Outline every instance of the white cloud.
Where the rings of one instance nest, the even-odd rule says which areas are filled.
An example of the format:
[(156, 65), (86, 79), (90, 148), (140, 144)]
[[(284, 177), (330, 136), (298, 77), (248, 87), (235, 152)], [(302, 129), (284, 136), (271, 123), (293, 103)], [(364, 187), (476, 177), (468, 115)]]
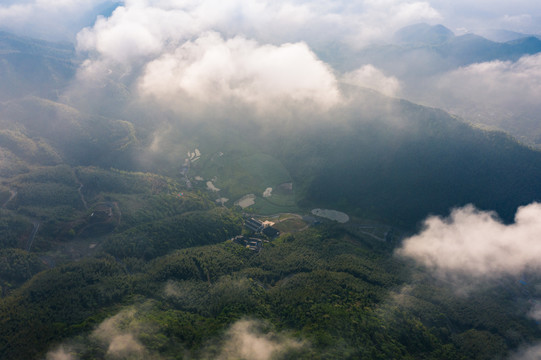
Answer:
[(143, 326), (136, 318), (136, 311), (133, 309), (128, 309), (120, 312), (112, 317), (105, 320), (92, 332), (92, 337), (100, 342), (107, 347), (106, 355), (115, 358), (135, 358), (140, 359), (148, 357), (148, 352), (142, 344), (138, 341), (137, 336), (141, 331)]
[(286, 354), (290, 351), (302, 348), (305, 344), (296, 340), (289, 338), (284, 334), (272, 333), (266, 333), (262, 331), (263, 324), (257, 321), (251, 320), (239, 320), (230, 327), (226, 334), (226, 340), (219, 354), (216, 358), (220, 360), (238, 359), (265, 360), (275, 359)]
[(112, 337), (106, 353), (108, 356), (112, 356), (118, 358), (128, 358), (131, 356), (138, 356), (138, 358), (142, 358), (146, 351), (144, 347), (135, 339), (133, 335), (128, 333), (129, 334), (119, 334)]
[(159, 55), (164, 49), (168, 42), (177, 42), (189, 37), (201, 30), (197, 19), (184, 12), (151, 6), (145, 6), (136, 1), (129, 1), (126, 6), (118, 7), (109, 18), (99, 17), (93, 27), (84, 29), (77, 35), (77, 45), (79, 51), (95, 52), (102, 58), (126, 64), (139, 61), (145, 58)]
[(466, 276), (474, 278), (496, 278), (503, 275), (518, 275), (524, 271), (541, 270), (539, 259), (541, 255), (541, 204), (533, 203), (526, 206), (518, 208), (515, 218), (515, 223), (508, 225), (501, 223), (492, 212), (479, 211), (470, 205), (463, 208), (453, 210), (448, 218), (444, 218), (432, 216), (425, 220), (425, 228), (419, 234), (404, 240), (402, 247), (396, 251), (400, 255), (412, 258), (441, 276)]
[(244, 1), (240, 0), (162, 1), (127, 0), (124, 6), (117, 8), (110, 18), (99, 18), (94, 26), (81, 31), (78, 38), (79, 48), (83, 50), (93, 50), (104, 56), (118, 59), (123, 49), (130, 48), (127, 56), (146, 55), (162, 48), (172, 42), (183, 42), (206, 31), (216, 31), (228, 38), (240, 35), (265, 43), (279, 44), (287, 42), (304, 41), (311, 45), (350, 39), (352, 45), (359, 46), (389, 35), (398, 28), (418, 21), (433, 21), (441, 18), (437, 11), (426, 1), (414, 1), (402, 0), (339, 2), (327, 0), (311, 1), (272, 1), (262, 0)]
[[(474, 4), (458, 1), (460, 12), (446, 2), (437, 0), (368, 0), (346, 1), (316, 0), (251, 0), (126, 0), (111, 16), (98, 18), (94, 25), (83, 30), (77, 36), (77, 49), (89, 55), (79, 74), (79, 79), (99, 80), (109, 77), (129, 85), (136, 79), (143, 93), (159, 99), (162, 105), (176, 104), (176, 109), (186, 108), (186, 101), (197, 100), (188, 107), (200, 108), (211, 103), (240, 102), (233, 107), (253, 106), (260, 111), (270, 102), (275, 102), (278, 94), (295, 102), (321, 101), (324, 108), (335, 102), (336, 94), (332, 71), (313, 56), (312, 51), (324, 54), (330, 46), (359, 48), (370, 43), (385, 41), (400, 27), (419, 22), (454, 24), (470, 28), (469, 19), (478, 18), (487, 22), (505, 19), (509, 23), (522, 23), (538, 18), (539, 6), (527, 1), (519, 1), (516, 6), (483, 1)], [(415, 88), (410, 94), (414, 100), (445, 108), (461, 114), (470, 114), (481, 105), (485, 109), (498, 109), (495, 113), (506, 114), (509, 109), (521, 109), (524, 105), (538, 107), (539, 89), (531, 90), (540, 84), (533, 68), (526, 69), (527, 79), (521, 80), (522, 64), (503, 63), (509, 70), (498, 69), (485, 64), (466, 68), (447, 74), (435, 85), (427, 83), (427, 92), (417, 97)], [(375, 89), (387, 95), (398, 96), (402, 87), (398, 79), (385, 75), (375, 67), (365, 66), (341, 78), (346, 82)], [(278, 61), (288, 62), (269, 65), (262, 56), (265, 52)], [(210, 34), (216, 34), (224, 44), (212, 43)], [(306, 72), (318, 75), (312, 82)], [(264, 92), (268, 92), (270, 100), (262, 101)], [(321, 95), (331, 88), (329, 98)], [(244, 47), (231, 48), (243, 41)], [(160, 83), (165, 84), (163, 91), (157, 88)], [(234, 59), (245, 54), (248, 59)], [(296, 77), (288, 82), (286, 76)]]
[[(316, 57), (310, 46), (325, 46), (332, 42), (346, 40), (353, 46), (361, 46), (389, 35), (398, 28), (412, 22), (438, 19), (439, 15), (427, 2), (402, 0), (338, 2), (328, 0), (310, 1), (274, 1), (164, 0), (160, 1), (128, 0), (108, 18), (100, 17), (93, 26), (82, 30), (78, 35), (78, 50), (90, 54), (81, 68), (78, 79), (95, 81), (109, 77), (120, 80), (139, 78), (138, 84), (142, 94), (153, 98), (166, 107), (201, 109), (211, 104), (231, 104), (235, 107), (250, 107), (260, 113), (280, 108), (278, 101), (286, 108), (295, 108), (302, 104), (304, 109), (327, 109), (340, 102), (337, 80), (331, 69)], [(356, 83), (361, 82), (386, 93), (394, 93), (398, 84), (394, 79), (385, 77), (375, 69), (364, 68), (351, 78)]]
[(491, 125), (510, 131), (519, 136), (536, 136), (538, 131), (537, 118), (541, 110), (541, 58), (541, 54), (524, 56), (516, 61), (496, 61), (472, 64), (428, 79), (421, 85), (412, 83), (413, 89), (409, 94), (417, 92), (413, 99), (441, 108), (459, 115), (470, 121)]
[(213, 32), (205, 34), (193, 41), (186, 42), (173, 52), (165, 54), (147, 64), (139, 85), (142, 95), (153, 97), (160, 104), (180, 106), (184, 111), (190, 102), (192, 107), (214, 104), (225, 105), (239, 102), (244, 105), (250, 105), (261, 111), (271, 111), (277, 108), (277, 102), (288, 101), (299, 103), (309, 103), (323, 109), (331, 107), (341, 101), (336, 80), (329, 67), (319, 60), (313, 52), (303, 43), (275, 45), (260, 45), (255, 41), (240, 37), (225, 40), (219, 34)]
[(497, 61), (473, 64), (456, 70), (444, 75), (438, 85), (441, 90), (453, 98), (463, 101), (482, 103), (486, 106), (501, 108), (513, 108), (538, 105), (541, 94), (541, 54), (521, 57), (517, 62), (505, 61)]
[(76, 360), (78, 359), (71, 351), (67, 350), (64, 346), (60, 346), (57, 350), (49, 352), (46, 356), (46, 360)]
[(539, 360), (541, 357), (541, 344), (537, 344), (527, 347), (525, 347), (514, 354), (510, 355), (510, 360)]
[(372, 65), (365, 65), (354, 71), (347, 73), (342, 76), (342, 82), (349, 84), (373, 89), (382, 93), (388, 96), (396, 96), (400, 89), (400, 82), (396, 77), (390, 76), (386, 76), (383, 72)]
[(531, 318), (537, 321), (541, 321), (541, 303), (535, 302), (533, 307), (530, 310), (527, 315)]

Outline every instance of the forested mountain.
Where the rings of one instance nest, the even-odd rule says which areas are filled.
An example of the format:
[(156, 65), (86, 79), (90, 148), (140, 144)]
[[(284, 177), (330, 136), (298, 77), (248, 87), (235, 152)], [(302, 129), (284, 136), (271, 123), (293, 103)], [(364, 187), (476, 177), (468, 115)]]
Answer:
[[(354, 53), (346, 54), (347, 50), (341, 49), (337, 52), (323, 53), (323, 58), (338, 67), (352, 70), (364, 64), (372, 64), (383, 70), (387, 74), (396, 76), (402, 79), (424, 77), (476, 63), (488, 62), (497, 60), (504, 61), (515, 61), (525, 55), (535, 54), (541, 52), (541, 40), (534, 36), (526, 36), (503, 42), (496, 42), (472, 33), (457, 35), (447, 28), (441, 25), (430, 25), (422, 23), (408, 26), (398, 30), (390, 43), (386, 44), (377, 44), (360, 50)], [(334, 59), (333, 55), (342, 57)]]
[[(93, 100), (60, 91), (72, 86), (77, 62), (71, 46), (1, 34), (0, 77), (16, 87), (3, 83), (0, 115), (0, 359), (400, 359), (503, 359), (540, 340), (541, 330), (531, 314), (541, 293), (535, 271), (502, 276), (496, 280), (467, 284), (444, 278), (396, 254), (404, 239), (420, 229), (421, 222), (430, 214), (445, 216), (452, 208), (472, 203), (482, 210), (495, 210), (505, 222), (512, 222), (517, 207), (541, 200), (541, 153), (518, 142), (506, 133), (477, 128), (443, 111), (384, 96), (371, 90), (343, 86), (344, 103), (325, 111), (300, 111), (289, 117), (280, 112), (262, 116), (242, 109), (230, 114), (217, 111), (208, 119), (194, 120), (141, 101), (119, 80), (109, 82), (103, 91), (108, 103), (92, 112)], [(450, 42), (461, 48), (473, 38), (457, 38), (441, 27), (412, 29), (401, 34), (401, 41)], [(255, 234), (242, 224), (251, 217), (272, 222), (281, 233), (278, 237)], [(343, 223), (316, 216), (312, 208), (331, 209), (347, 213), (349, 222)], [(258, 237), (260, 248), (247, 247), (235, 236)], [(30, 66), (39, 76), (28, 73), (23, 66)]]
[(75, 53), (73, 45), (68, 43), (56, 43), (17, 36), (6, 32), (0, 32), (0, 60), (2, 64), (0, 68), (0, 76), (2, 80), (0, 84), (0, 100), (10, 99), (28, 95), (42, 96), (48, 98), (56, 98), (60, 90), (66, 86), (75, 73), (78, 64), (74, 61)]
[(412, 227), (429, 213), (444, 215), (451, 208), (473, 203), (480, 208), (494, 210), (507, 221), (511, 221), (517, 207), (541, 198), (540, 190), (536, 180), (541, 174), (541, 153), (524, 146), (507, 134), (497, 131), (489, 131), (473, 127), (439, 110), (420, 106), (404, 101), (390, 100), (374, 94), (367, 93), (363, 96), (372, 104), (388, 110), (383, 116), (366, 113), (362, 108), (352, 112), (341, 126), (325, 124), (304, 129), (292, 137), (285, 136), (279, 148), (271, 149), (284, 164), (300, 187), (305, 188), (300, 201), (310, 205), (342, 207), (360, 216), (377, 217)]

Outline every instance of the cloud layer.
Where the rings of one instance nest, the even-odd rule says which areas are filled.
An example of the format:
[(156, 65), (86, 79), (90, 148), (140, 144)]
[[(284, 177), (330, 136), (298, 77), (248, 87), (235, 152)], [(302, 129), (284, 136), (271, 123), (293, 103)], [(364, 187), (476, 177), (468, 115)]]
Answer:
[[(444, 0), (358, 0), (354, 1), (312, 0), (252, 0), (152, 0), (62, 0), (7, 0), (0, 5), (0, 27), (44, 38), (73, 38), (78, 31), (77, 45), (80, 55), (87, 58), (81, 68), (76, 89), (85, 89), (87, 84), (99, 90), (109, 82), (116, 83), (146, 100), (151, 99), (162, 109), (178, 111), (189, 116), (208, 108), (212, 114), (232, 112), (232, 117), (244, 114), (246, 109), (260, 113), (282, 108), (325, 110), (341, 102), (341, 96), (338, 89), (341, 82), (371, 88), (390, 96), (399, 96), (446, 109), (463, 116), (476, 113), (479, 121), (513, 131), (518, 127), (508, 123), (511, 117), (521, 117), (520, 123), (533, 123), (539, 110), (541, 56), (526, 57), (517, 62), (493, 62), (472, 65), (423, 82), (393, 77), (378, 69), (378, 64), (365, 65), (346, 74), (339, 74), (319, 59), (316, 53), (339, 67), (341, 62), (351, 62), (348, 70), (356, 67), (353, 55), (348, 61), (340, 58), (368, 44), (386, 42), (398, 28), (418, 22), (443, 23), (458, 32), (486, 28), (505, 28), (528, 33), (541, 32), (541, 6), (537, 1), (521, 0), (511, 3), (459, 0), (450, 5)], [(531, 133), (535, 125), (513, 132), (519, 135)], [(94, 98), (93, 94), (82, 94), (81, 98)]]
[(390, 96), (395, 96), (400, 92), (401, 86), (400, 82), (395, 76), (386, 76), (383, 72), (372, 65), (364, 65), (356, 70), (343, 75), (341, 79), (344, 83), (373, 89), (380, 92), (385, 95)]
[[(128, 0), (107, 18), (101, 16), (92, 27), (85, 28), (78, 35), (77, 49), (82, 53), (88, 54), (88, 59), (81, 68), (79, 79), (96, 81), (108, 78), (123, 82), (133, 81), (136, 91), (144, 98), (153, 98), (162, 107), (183, 111), (207, 109), (212, 105), (221, 107), (224, 103), (235, 109), (249, 107), (260, 113), (289, 107), (318, 110), (327, 109), (341, 101), (338, 88), (339, 78), (330, 67), (318, 59), (313, 49), (344, 40), (349, 46), (356, 47), (385, 38), (398, 28), (413, 22), (440, 19), (439, 14), (425, 1), (389, 0), (385, 2), (361, 1), (346, 3), (326, 1), (283, 1), (271, 2), (264, 0), (247, 1), (233, 0), (225, 2), (216, 0), (194, 1), (158, 1)], [(373, 66), (365, 66), (343, 78), (350, 84), (371, 87), (388, 94), (395, 94), (399, 86), (396, 78), (388, 78)]]
[(404, 240), (402, 247), (396, 252), (400, 255), (411, 258), (415, 260), (441, 276), (466, 276), (474, 278), (496, 278), (503, 275), (519, 275), (526, 271), (541, 270), (539, 259), (541, 255), (541, 204), (534, 203), (517, 209), (514, 224), (506, 225), (500, 222), (494, 213), (477, 210), (472, 205), (453, 210), (448, 218), (436, 217), (432, 216), (425, 220), (425, 228), (419, 234)]
[(505, 61), (496, 61), (473, 64), (456, 70), (443, 75), (437, 84), (440, 105), (459, 106), (464, 110), (476, 107), (483, 109), (492, 109), (493, 113), (512, 112), (518, 115), (526, 109), (536, 109), (537, 115), (541, 109), (539, 102), (541, 95), (541, 54), (523, 56), (517, 62)]
[[(260, 110), (268, 112), (275, 108), (277, 103), (287, 99), (300, 103), (310, 102), (325, 109), (339, 102), (340, 98), (336, 80), (332, 72), (323, 62), (319, 61), (313, 52), (303, 43), (285, 44), (279, 46), (261, 45), (254, 41), (239, 37), (226, 40), (216, 33), (207, 33), (193, 41), (186, 42), (172, 53), (165, 54), (146, 65), (139, 87), (143, 95), (151, 96), (161, 103), (170, 104), (179, 99), (186, 98), (191, 102), (195, 100), (201, 107), (213, 104), (229, 104), (239, 102), (253, 105)], [(179, 104), (184, 108), (188, 104)]]
[(101, 52), (115, 51), (109, 44), (119, 44), (122, 37), (139, 38), (144, 44), (151, 38), (153, 45), (163, 45), (171, 41), (186, 40), (192, 36), (208, 31), (217, 31), (227, 38), (242, 35), (265, 43), (280, 44), (286, 42), (304, 41), (312, 45), (339, 41), (345, 38), (351, 46), (358, 46), (387, 37), (398, 28), (416, 22), (442, 20), (441, 15), (426, 1), (397, 0), (375, 1), (367, 0), (350, 2), (325, 0), (311, 1), (302, 0), (292, 1), (279, 1), (257, 0), (250, 1), (234, 0), (223, 1), (215, 0), (193, 1), (165, 0), (159, 1), (128, 0), (108, 18), (99, 18), (94, 26), (83, 31), (79, 39), (83, 48), (94, 48)]
[[(369, 44), (388, 40), (397, 29), (417, 22), (444, 23), (451, 20), (459, 24), (463, 19), (476, 18), (489, 22), (497, 18), (529, 20), (524, 16), (534, 17), (541, 12), (533, 2), (522, 1), (513, 6), (478, 1), (473, 12), (471, 3), (459, 1), (451, 7), (444, 1), (387, 0), (383, 1), (361, 0), (351, 2), (323, 0), (312, 1), (300, 0), (267, 1), (215, 0), (126, 0), (108, 17), (99, 17), (93, 26), (84, 29), (77, 35), (77, 49), (88, 58), (81, 68), (79, 79), (95, 81), (109, 79), (126, 84), (145, 99), (152, 98), (162, 108), (182, 111), (183, 115), (192, 115), (212, 105), (211, 113), (224, 113), (223, 103), (232, 104), (226, 111), (252, 108), (259, 112), (288, 107), (327, 109), (341, 101), (337, 85), (341, 82), (371, 88), (391, 96), (406, 96), (410, 86), (402, 86), (401, 80), (383, 73), (376, 64), (363, 66), (344, 75), (337, 74), (314, 54), (326, 54), (332, 57), (343, 49), (355, 50)], [(487, 64), (479, 64), (446, 75), (421, 98), (437, 92), (438, 98), (426, 100), (429, 104), (466, 112), (479, 102), (490, 109), (490, 100), (503, 97), (489, 96), (479, 99), (485, 88), (494, 89), (486, 81), (507, 81)], [(437, 101), (442, 98), (455, 102), (456, 106), (450, 107)], [(513, 84), (524, 87), (517, 76)], [(506, 72), (515, 73), (524, 63)], [(499, 85), (498, 95), (506, 95)], [(504, 104), (517, 104), (511, 100)]]
[(239, 359), (262, 360), (266, 360), (283, 358), (288, 352), (301, 349), (306, 344), (290, 338), (283, 334), (273, 333), (266, 333), (261, 330), (264, 324), (258, 321), (245, 319), (238, 321), (231, 326), (227, 332), (225, 341), (220, 352), (215, 358), (219, 360)]

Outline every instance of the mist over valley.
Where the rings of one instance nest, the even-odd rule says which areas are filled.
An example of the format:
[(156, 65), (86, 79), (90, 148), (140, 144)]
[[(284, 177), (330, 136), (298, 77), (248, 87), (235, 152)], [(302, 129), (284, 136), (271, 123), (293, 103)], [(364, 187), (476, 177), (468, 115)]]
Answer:
[(452, 8), (442, 1), (274, 1), (66, 1), (60, 2), (27, 0), (0, 4), (0, 359), (427, 359), (533, 359), (540, 356), (539, 300), (541, 296), (539, 265), (541, 225), (540, 79), (541, 37), (539, 5), (526, 0), (511, 5), (458, 1)]

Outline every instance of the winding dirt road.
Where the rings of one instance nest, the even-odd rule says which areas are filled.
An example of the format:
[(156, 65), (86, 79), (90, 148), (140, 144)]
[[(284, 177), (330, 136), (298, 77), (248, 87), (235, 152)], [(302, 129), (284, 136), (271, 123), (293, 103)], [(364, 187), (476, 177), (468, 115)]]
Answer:
[(77, 176), (76, 172), (74, 171), (73, 170), (73, 174), (77, 184), (79, 185), (78, 192), (81, 200), (86, 210), (88, 210), (88, 206), (83, 194), (82, 195), (82, 191), (81, 191), (84, 185), (82, 183)]
[(30, 251), (34, 241), (34, 239), (38, 231), (40, 226), (40, 222), (38, 221), (33, 221), (33, 224), (34, 228), (28, 241), (26, 250), (29, 251)]
[(5, 208), (10, 201), (17, 195), (17, 191), (13, 190), (10, 189), (9, 192), (10, 190), (10, 195), (9, 199), (6, 200), (2, 206), (2, 208)]

